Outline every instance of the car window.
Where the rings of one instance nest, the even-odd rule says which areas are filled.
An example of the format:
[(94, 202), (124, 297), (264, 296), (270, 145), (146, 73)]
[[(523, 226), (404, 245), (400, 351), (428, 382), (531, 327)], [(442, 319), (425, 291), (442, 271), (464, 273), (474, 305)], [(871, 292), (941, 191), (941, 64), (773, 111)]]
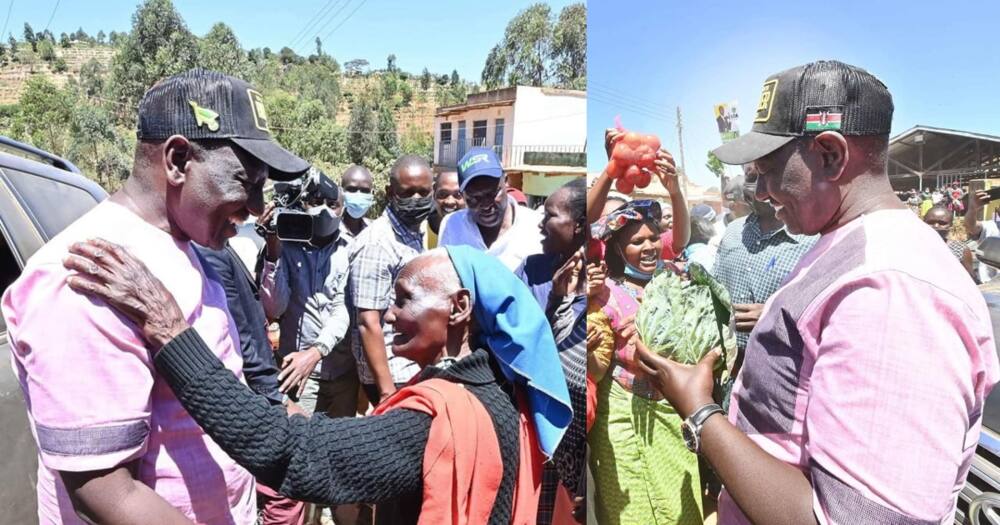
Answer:
[[(3, 169), (14, 190), (25, 202), (26, 207), (40, 226), (47, 239), (54, 236), (96, 205), (97, 201), (91, 194), (82, 189), (43, 177), (8, 168)], [(37, 212), (44, 209), (44, 213)]]
[[(15, 258), (5, 237), (0, 234), (0, 295), (2, 295), (6, 290), (18, 277), (21, 271), (20, 267)], [(5, 320), (0, 315), (0, 333), (6, 333), (6, 328)]]

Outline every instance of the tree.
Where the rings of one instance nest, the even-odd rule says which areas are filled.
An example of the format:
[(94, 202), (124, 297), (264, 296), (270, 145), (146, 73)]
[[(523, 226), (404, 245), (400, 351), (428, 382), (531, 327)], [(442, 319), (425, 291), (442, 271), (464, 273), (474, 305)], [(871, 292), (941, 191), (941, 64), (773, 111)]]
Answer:
[(52, 62), (56, 57), (53, 45), (49, 40), (45, 39), (40, 41), (38, 45), (38, 51), (41, 59), (47, 62)]
[(272, 58), (273, 54), (272, 50), (268, 47), (264, 47), (262, 51), (263, 57), (266, 61)]
[(722, 162), (716, 157), (710, 150), (707, 155), (707, 159), (706, 166), (714, 175), (718, 177), (722, 177), (725, 172), (725, 168)]
[(460, 78), (458, 73), (457, 70), (453, 70), (450, 77), (450, 84), (451, 86), (455, 86), (459, 85), (460, 81)]
[(17, 42), (15, 38), (12, 33), (9, 36), (8, 42), (11, 52), (12, 55), (15, 55), (18, 47)]
[(81, 26), (73, 35), (73, 39), (83, 42), (87, 42), (92, 41), (91, 37), (84, 31)]
[(54, 72), (59, 73), (65, 73), (68, 69), (68, 65), (64, 58), (58, 56), (52, 63), (52, 68)]
[(69, 37), (64, 31), (60, 36), (59, 42), (60, 46), (64, 48), (68, 48), (71, 46), (71, 42)]
[(436, 80), (437, 84), (441, 86), (445, 86), (449, 83), (450, 79), (449, 75), (440, 75)]
[(26, 22), (24, 25), (24, 35), (25, 41), (31, 45), (32, 52), (37, 52), (37, 40), (36, 35), (33, 30), (29, 23)]
[(382, 103), (378, 111), (378, 123), (377, 127), (378, 135), (378, 157), (384, 163), (388, 163), (394, 161), (400, 155), (399, 142), (399, 138), (397, 134), (396, 124), (391, 106), (387, 104)]
[(123, 38), (122, 34), (115, 31), (111, 31), (108, 36), (109, 45), (116, 46), (120, 43)]
[(378, 123), (371, 102), (367, 96), (362, 96), (352, 105), (350, 119), (347, 131), (347, 152), (349, 161), (355, 164), (363, 164), (366, 158), (373, 158), (377, 155), (379, 143), (376, 136), (378, 129)]
[(344, 63), (344, 69), (346, 73), (353, 76), (361, 74), (363, 69), (367, 68), (369, 66), (369, 62), (364, 59), (354, 59)]
[(553, 32), (552, 52), (553, 70), (557, 85), (577, 89), (586, 89), (586, 49), (587, 45), (586, 26), (587, 8), (582, 2), (565, 6), (560, 13)]
[(199, 65), (204, 68), (221, 72), (241, 78), (245, 77), (249, 69), (246, 56), (235, 34), (226, 24), (219, 22), (214, 25), (206, 36), (199, 41)]
[(431, 80), (431, 75), (428, 69), (425, 67), (421, 75), (420, 81), (420, 85), (422, 90), (426, 91), (430, 88)]
[(396, 62), (397, 58), (395, 54), (390, 54), (387, 58), (387, 70), (390, 74), (396, 72)]
[(305, 62), (305, 59), (297, 54), (294, 50), (286, 46), (281, 49), (278, 56), (280, 63), (285, 65), (296, 64), (300, 64)]
[(316, 36), (315, 40), (316, 48), (316, 55), (319, 57), (323, 57), (322, 42), (319, 36)]
[(79, 84), (83, 93), (90, 98), (100, 96), (104, 89), (104, 77), (106, 72), (104, 66), (96, 59), (91, 59), (81, 67), (79, 77)]
[(551, 9), (547, 4), (539, 3), (533, 5), (517, 14), (507, 25), (504, 36), (500, 43), (491, 50), (482, 74), (482, 82), (489, 89), (510, 85), (524, 84), (534, 86), (543, 86), (548, 80), (553, 31)]
[(192, 68), (198, 63), (198, 46), (196, 37), (190, 32), (170, 0), (146, 0), (132, 16), (132, 30), (124, 39), (113, 59), (110, 84), (115, 101), (119, 103), (118, 118), (120, 123), (127, 124), (134, 122), (135, 109), (143, 93), (156, 82), (166, 77)]
[(99, 31), (96, 36), (96, 40), (97, 44), (104, 45), (106, 36), (103, 30), (99, 30)]
[(71, 98), (66, 91), (59, 89), (42, 75), (33, 75), (28, 80), (19, 100), (20, 111), (13, 127), (14, 134), (27, 140), (33, 145), (61, 156), (67, 153), (67, 124), (70, 120), (73, 104)]
[(407, 127), (407, 131), (402, 136), (400, 142), (400, 154), (403, 155), (413, 154), (422, 156), (431, 162), (433, 158), (433, 150), (434, 138), (432, 133), (421, 129), (412, 124)]

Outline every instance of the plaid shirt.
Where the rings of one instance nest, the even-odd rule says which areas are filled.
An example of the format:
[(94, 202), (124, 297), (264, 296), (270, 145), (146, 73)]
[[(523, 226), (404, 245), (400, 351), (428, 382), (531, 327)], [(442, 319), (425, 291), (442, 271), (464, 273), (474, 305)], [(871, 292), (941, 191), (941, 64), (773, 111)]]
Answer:
[[(386, 311), (395, 300), (394, 283), (398, 274), (406, 263), (424, 251), (423, 237), (426, 222), (419, 232), (413, 232), (401, 224), (388, 207), (383, 215), (374, 221), (355, 238), (349, 257), (348, 308), (352, 318), (351, 348), (356, 361), (360, 381), (364, 384), (374, 384), (374, 379), (367, 362), (357, 327), (357, 309)], [(419, 371), (418, 365), (411, 361), (393, 354), (392, 343), (395, 333), (391, 324), (386, 324), (383, 319), (382, 327), (390, 372), (394, 383), (406, 383)]]
[[(728, 291), (733, 304), (762, 304), (781, 287), (786, 277), (797, 264), (799, 260), (818, 240), (818, 236), (791, 235), (785, 227), (769, 233), (762, 232), (755, 213), (729, 223), (721, 241), (712, 273)], [(741, 352), (745, 348), (751, 333), (736, 331), (737, 345)]]

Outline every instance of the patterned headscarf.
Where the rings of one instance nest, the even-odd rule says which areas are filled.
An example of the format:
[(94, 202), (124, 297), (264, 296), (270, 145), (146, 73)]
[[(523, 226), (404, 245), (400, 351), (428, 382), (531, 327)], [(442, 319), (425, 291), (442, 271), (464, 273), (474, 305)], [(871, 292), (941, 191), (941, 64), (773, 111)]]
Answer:
[(596, 239), (606, 240), (632, 222), (640, 222), (651, 219), (658, 223), (662, 217), (662, 213), (659, 203), (653, 200), (639, 200), (630, 202), (599, 220), (591, 225), (591, 236)]

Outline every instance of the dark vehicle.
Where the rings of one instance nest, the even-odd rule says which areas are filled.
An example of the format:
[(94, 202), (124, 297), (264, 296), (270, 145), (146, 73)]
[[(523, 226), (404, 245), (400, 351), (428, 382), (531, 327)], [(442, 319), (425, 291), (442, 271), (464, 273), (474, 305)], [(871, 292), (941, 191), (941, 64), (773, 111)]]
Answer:
[[(20, 275), (26, 261), (42, 246), (66, 227), (107, 197), (107, 193), (98, 185), (81, 175), (79, 170), (70, 162), (37, 149), (0, 136), (0, 294)], [(30, 430), (23, 398), (12, 364), (6, 326), (0, 317), (0, 432), (0, 471), (5, 476), (0, 488), (0, 521), (7, 523), (37, 523), (35, 488), (37, 477), (37, 450)]]
[[(966, 483), (960, 494), (954, 524), (986, 525), (1000, 525), (1000, 385), (991, 392), (986, 401), (983, 416), (983, 423), (978, 445)], [(1000, 336), (1000, 281), (995, 280), (980, 287), (989, 308), (995, 337)], [(991, 238), (986, 240), (976, 253), (981, 263), (1000, 268), (1000, 238)]]

